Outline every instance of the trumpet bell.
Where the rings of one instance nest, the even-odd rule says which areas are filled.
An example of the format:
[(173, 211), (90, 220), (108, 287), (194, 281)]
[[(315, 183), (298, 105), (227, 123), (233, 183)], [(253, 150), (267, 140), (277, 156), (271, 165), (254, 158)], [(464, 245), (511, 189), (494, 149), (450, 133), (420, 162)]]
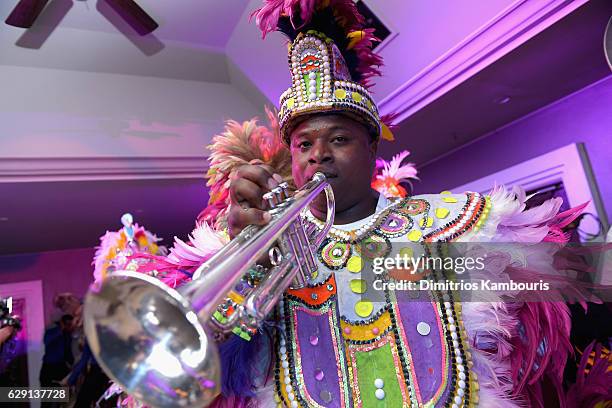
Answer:
[(110, 275), (99, 288), (90, 290), (85, 300), (84, 315), (84, 328), (91, 349), (105, 372), (128, 393), (149, 406), (158, 407), (184, 407), (205, 406), (214, 400), (220, 391), (220, 364), (217, 348), (203, 329), (203, 324), (184, 298), (176, 291), (155, 278), (137, 272), (121, 271)]

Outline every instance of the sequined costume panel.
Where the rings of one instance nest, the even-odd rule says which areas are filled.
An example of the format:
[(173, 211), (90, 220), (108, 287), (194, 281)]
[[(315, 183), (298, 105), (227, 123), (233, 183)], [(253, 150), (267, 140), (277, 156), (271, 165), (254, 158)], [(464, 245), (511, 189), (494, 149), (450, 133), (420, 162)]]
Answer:
[(429, 243), (453, 240), (467, 231), (478, 228), (487, 216), (487, 199), (476, 193), (419, 196), (399, 201), (379, 203), (376, 213), (350, 230), (334, 229), (318, 250), (319, 270), (304, 289), (287, 291), (280, 310), (282, 332), (278, 343), (277, 398), (284, 405), (294, 407), (364, 407), (471, 406), (476, 400), (477, 385), (475, 377), (469, 373), (470, 356), (460, 316), (460, 304), (453, 301), (451, 294), (434, 291), (421, 293), (418, 299), (409, 291), (382, 292), (374, 296), (372, 282), (359, 273), (367, 259), (390, 256), (396, 253), (419, 253)]

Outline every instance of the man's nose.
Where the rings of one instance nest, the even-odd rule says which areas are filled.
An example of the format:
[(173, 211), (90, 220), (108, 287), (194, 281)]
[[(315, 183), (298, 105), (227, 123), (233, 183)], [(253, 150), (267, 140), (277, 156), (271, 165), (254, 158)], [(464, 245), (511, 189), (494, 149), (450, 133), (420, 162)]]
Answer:
[(316, 142), (311, 150), (311, 154), (308, 161), (312, 164), (318, 164), (325, 163), (333, 161), (333, 157), (330, 150), (328, 145), (324, 142)]

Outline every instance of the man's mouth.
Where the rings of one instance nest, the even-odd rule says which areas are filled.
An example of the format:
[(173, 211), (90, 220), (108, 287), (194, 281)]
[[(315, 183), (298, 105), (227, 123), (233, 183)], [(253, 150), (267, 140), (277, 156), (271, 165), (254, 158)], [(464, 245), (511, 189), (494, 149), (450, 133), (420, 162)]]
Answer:
[(320, 169), (316, 169), (311, 175), (310, 173), (309, 179), (311, 179), (314, 174), (314, 173), (319, 172), (323, 173), (326, 177), (328, 179), (333, 179), (338, 177), (337, 173), (336, 173), (332, 171)]

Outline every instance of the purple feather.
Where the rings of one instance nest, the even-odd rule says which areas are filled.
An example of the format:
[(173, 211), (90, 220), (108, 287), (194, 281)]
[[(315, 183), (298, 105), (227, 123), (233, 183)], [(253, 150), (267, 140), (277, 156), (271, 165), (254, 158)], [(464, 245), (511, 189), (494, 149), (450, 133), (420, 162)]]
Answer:
[[(268, 33), (279, 30), (288, 35), (290, 40), (294, 39), (298, 32), (306, 27), (320, 31), (333, 38), (345, 58), (354, 80), (359, 82), (368, 89), (372, 86), (371, 77), (382, 75), (379, 68), (383, 65), (382, 57), (372, 51), (374, 43), (379, 41), (374, 35), (374, 29), (364, 27), (365, 20), (352, 0), (265, 0), (263, 7), (253, 12), (250, 17), (255, 17), (258, 26), (262, 32), (264, 38)], [(364, 35), (355, 43), (349, 47), (348, 34), (356, 31), (362, 31)]]
[(561, 302), (525, 302), (518, 313), (519, 325), (518, 334), (512, 340), (514, 350), (511, 356), (511, 365), (514, 387), (513, 391), (514, 395), (528, 395), (531, 401), (531, 406), (543, 406), (542, 380), (545, 376), (556, 389), (559, 396), (562, 392), (562, 375), (568, 355), (573, 353), (569, 340), (570, 326), (570, 319), (569, 310), (566, 304)]
[(265, 385), (268, 378), (272, 364), (272, 346), (273, 342), (269, 329), (264, 326), (249, 342), (234, 334), (219, 346), (221, 362), (222, 380), (222, 393), (224, 397), (252, 398), (256, 396), (255, 391)]
[[(566, 406), (569, 408), (590, 408), (594, 407), (599, 403), (603, 403), (612, 401), (612, 361), (602, 353), (602, 345), (592, 342), (585, 350), (579, 362), (576, 383), (569, 388), (566, 397)], [(588, 372), (586, 372), (587, 364), (594, 347), (595, 348), (593, 365)]]

